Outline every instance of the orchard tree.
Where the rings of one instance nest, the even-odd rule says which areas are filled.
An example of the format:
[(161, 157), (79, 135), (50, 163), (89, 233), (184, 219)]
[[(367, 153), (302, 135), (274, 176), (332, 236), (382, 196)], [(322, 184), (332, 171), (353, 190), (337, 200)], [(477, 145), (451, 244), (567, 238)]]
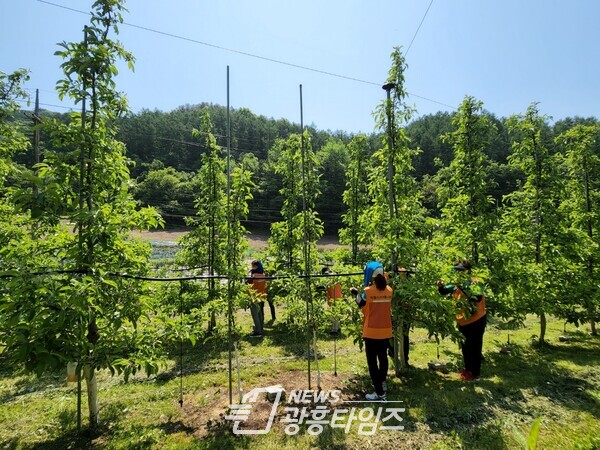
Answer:
[(85, 379), (87, 386), (90, 427), (95, 427), (99, 421), (96, 371), (105, 368), (128, 376), (142, 369), (149, 374), (158, 371), (158, 364), (165, 356), (161, 342), (165, 325), (157, 326), (162, 315), (140, 281), (112, 275), (126, 272), (129, 276), (146, 273), (149, 254), (149, 246), (130, 240), (129, 235), (132, 228), (145, 228), (159, 224), (161, 218), (151, 209), (138, 210), (128, 190), (130, 179), (124, 145), (116, 140), (115, 120), (126, 111), (126, 101), (115, 89), (116, 62), (122, 60), (132, 67), (134, 57), (110, 36), (122, 21), (123, 0), (99, 0), (93, 3), (90, 25), (84, 28), (84, 41), (73, 43), (62, 42), (57, 53), (64, 61), (61, 67), (66, 77), (57, 83), (58, 94), (82, 105), (81, 112), (71, 113), (67, 124), (53, 120), (44, 124), (50, 133), (54, 147), (63, 151), (48, 155), (38, 170), (40, 185), (53, 187), (39, 194), (56, 199), (48, 205), (61, 203), (68, 221), (74, 225), (75, 234), (69, 233), (50, 209), (42, 211), (36, 218), (40, 235), (29, 244), (12, 247), (13, 276), (7, 283), (10, 294), (2, 297), (3, 319), (2, 334), (3, 350), (9, 362), (40, 374), (70, 361), (77, 362), (77, 373)]
[(514, 299), (517, 314), (534, 313), (540, 317), (539, 345), (543, 345), (545, 341), (546, 325), (546, 314), (552, 312), (560, 303), (565, 301), (564, 285), (570, 269), (568, 262), (563, 256), (564, 249), (569, 240), (559, 207), (564, 194), (564, 183), (560, 176), (560, 159), (548, 150), (547, 119), (539, 114), (536, 104), (532, 104), (524, 115), (514, 116), (508, 119), (507, 126), (514, 140), (512, 145), (513, 153), (508, 159), (509, 164), (523, 171), (526, 178), (521, 188), (505, 197), (506, 207), (502, 217), (502, 227), (500, 235), (504, 237), (501, 248), (505, 253), (505, 264), (512, 268), (510, 293)]
[[(202, 161), (198, 176), (198, 192), (196, 202), (197, 213), (195, 218), (187, 221), (188, 225), (196, 227), (182, 239), (182, 258), (188, 266), (204, 268), (210, 276), (227, 274), (227, 231), (228, 227), (227, 206), (227, 190), (226, 161), (220, 146), (216, 144), (216, 139), (212, 133), (213, 127), (208, 110), (205, 109), (202, 114), (200, 130), (193, 129), (193, 135), (203, 140), (206, 153), (202, 155)], [(208, 286), (206, 302), (210, 315), (209, 326), (209, 331), (213, 330), (216, 325), (216, 312), (222, 310), (222, 306), (218, 300), (223, 300), (224, 296), (220, 285), (213, 277), (207, 280)]]
[[(247, 218), (249, 212), (248, 203), (253, 197), (252, 192), (255, 186), (252, 180), (252, 172), (246, 168), (255, 165), (254, 155), (243, 155), (239, 163), (232, 168), (230, 163), (230, 176), (228, 185), (226, 156), (216, 141), (209, 110), (205, 109), (202, 114), (200, 130), (193, 129), (193, 135), (202, 140), (206, 153), (202, 155), (201, 166), (193, 184), (198, 190), (195, 204), (197, 209), (196, 217), (186, 220), (194, 229), (181, 239), (181, 251), (178, 256), (179, 260), (187, 266), (202, 269), (210, 276), (229, 275), (234, 282), (230, 287), (229, 295), (236, 296), (239, 290), (237, 282), (244, 274), (242, 257), (247, 248), (246, 230), (241, 222)], [(209, 321), (209, 332), (213, 332), (217, 324), (216, 319), (217, 314), (225, 309), (225, 289), (215, 278), (209, 278), (207, 282), (208, 288), (205, 300), (201, 306), (204, 310)], [(203, 290), (197, 285), (188, 287), (197, 297)]]
[(353, 137), (348, 145), (349, 155), (349, 161), (346, 170), (346, 189), (343, 194), (343, 202), (347, 208), (347, 212), (342, 215), (342, 221), (346, 227), (341, 229), (339, 233), (340, 237), (340, 244), (351, 244), (352, 263), (357, 265), (359, 245), (364, 243), (364, 236), (361, 236), (359, 220), (369, 204), (369, 199), (367, 190), (368, 182), (368, 176), (370, 165), (369, 150), (370, 146), (366, 136), (362, 133)]
[[(228, 224), (227, 239), (228, 286), (229, 306), (228, 317), (230, 329), (235, 328), (234, 299), (240, 299), (241, 295), (244, 277), (247, 273), (243, 264), (243, 258), (248, 248), (247, 231), (242, 222), (248, 218), (249, 212), (249, 201), (253, 199), (252, 191), (256, 188), (252, 178), (253, 172), (248, 169), (255, 164), (255, 157), (250, 154), (242, 157), (237, 165), (230, 171), (229, 190), (228, 200), (225, 205), (227, 213)], [(235, 303), (239, 305), (240, 301)]]
[(577, 252), (578, 259), (577, 263), (582, 266), (578, 273), (579, 285), (577, 290), (585, 311), (584, 321), (590, 321), (592, 335), (597, 335), (595, 323), (600, 320), (600, 163), (599, 144), (600, 128), (599, 124), (591, 125), (580, 125), (575, 126), (556, 137), (555, 142), (566, 149), (565, 160), (569, 175), (567, 194), (563, 204), (573, 228), (585, 236)]
[(455, 154), (448, 170), (450, 175), (440, 187), (439, 192), (442, 214), (441, 229), (445, 247), (451, 247), (446, 251), (458, 257), (467, 257), (477, 265), (480, 261), (480, 255), (489, 253), (489, 233), (493, 226), (490, 190), (490, 175), (487, 169), (490, 162), (484, 153), (494, 127), (482, 113), (482, 103), (467, 95), (462, 103), (452, 121), (455, 130), (441, 136), (442, 141), (450, 143)]
[(246, 154), (241, 157), (239, 161), (231, 171), (230, 179), (229, 204), (226, 209), (228, 213), (229, 232), (228, 261), (231, 261), (231, 270), (233, 274), (246, 275), (246, 271), (242, 264), (242, 259), (248, 248), (247, 236), (247, 231), (242, 222), (248, 218), (249, 212), (249, 203), (253, 198), (253, 191), (256, 187), (253, 178), (253, 173), (251, 168), (256, 166), (256, 157), (251, 154)]
[(29, 142), (25, 134), (17, 127), (15, 123), (11, 123), (11, 119), (19, 107), (18, 100), (29, 98), (21, 85), (28, 80), (28, 74), (26, 70), (22, 69), (9, 74), (0, 71), (0, 270), (6, 269), (2, 253), (16, 236), (14, 233), (21, 234), (28, 223), (26, 214), (18, 214), (13, 204), (6, 182), (8, 177), (16, 178), (22, 175), (20, 169), (14, 162), (13, 157), (19, 153), (25, 152), (29, 147)]
[[(276, 261), (283, 262), (285, 267), (294, 271), (303, 268), (302, 258), (304, 240), (307, 239), (312, 255), (316, 255), (316, 243), (323, 233), (323, 226), (314, 209), (316, 199), (320, 193), (318, 189), (319, 176), (318, 171), (318, 161), (310, 143), (310, 136), (309, 132), (304, 132), (304, 136), (293, 134), (286, 140), (277, 140), (270, 152), (270, 157), (275, 173), (282, 177), (282, 184), (280, 193), (283, 197), (283, 203), (281, 213), (283, 220), (272, 224), (268, 252)], [(301, 139), (304, 139), (305, 153), (303, 168), (302, 145)], [(307, 208), (303, 212), (303, 202)]]
[(29, 147), (29, 141), (23, 132), (16, 127), (14, 123), (10, 123), (14, 114), (19, 108), (18, 100), (29, 98), (23, 89), (22, 84), (29, 79), (28, 73), (25, 69), (21, 69), (9, 74), (0, 71), (0, 195), (4, 196), (4, 185), (8, 174), (14, 175), (17, 169), (12, 159), (15, 154), (25, 152)]
[[(283, 185), (280, 191), (283, 197), (283, 203), (281, 214), (284, 220), (271, 225), (271, 236), (268, 243), (267, 254), (276, 261), (277, 267), (282, 260), (289, 274), (303, 272), (306, 277), (303, 284), (293, 277), (288, 283), (284, 299), (286, 303), (287, 321), (292, 329), (305, 331), (307, 336), (308, 384), (310, 388), (310, 371), (311, 347), (318, 367), (316, 344), (316, 323), (320, 323), (323, 309), (313, 303), (311, 282), (309, 277), (317, 260), (316, 243), (323, 234), (323, 225), (315, 210), (315, 202), (320, 193), (318, 188), (319, 184), (318, 160), (312, 148), (309, 131), (305, 131), (301, 134), (292, 134), (286, 141), (277, 141), (270, 153), (275, 173), (281, 176)], [(276, 283), (271, 284), (277, 290)], [(300, 310), (306, 313), (305, 317)]]
[(286, 140), (280, 139), (275, 142), (269, 153), (269, 164), (275, 174), (281, 177), (282, 186), (279, 191), (283, 198), (281, 213), (283, 220), (272, 224), (268, 250), (269, 254), (276, 260), (278, 266), (282, 263), (284, 267), (291, 268), (295, 266), (294, 262), (300, 258), (302, 237), (300, 226), (302, 218), (299, 214), (301, 206), (301, 189), (300, 185), (301, 175), (301, 170), (299, 157), (300, 143), (299, 135), (292, 135)]
[[(400, 266), (408, 268), (416, 264), (419, 253), (417, 234), (422, 214), (416, 181), (413, 176), (412, 158), (417, 152), (410, 148), (410, 141), (403, 126), (412, 118), (413, 109), (405, 104), (407, 94), (404, 86), (406, 65), (401, 49), (397, 47), (391, 52), (392, 63), (386, 85), (388, 96), (379, 106), (375, 113), (376, 122), (379, 129), (386, 132), (383, 139), (383, 147), (375, 152), (370, 170), (368, 193), (371, 203), (360, 218), (361, 231), (360, 238), (372, 245), (375, 256), (394, 271)], [(393, 311), (395, 352), (394, 361), (398, 376), (405, 369), (404, 362), (403, 334), (409, 331), (405, 328), (410, 321), (411, 308), (407, 308), (410, 294), (402, 291), (410, 286), (396, 277), (391, 280), (394, 288)]]

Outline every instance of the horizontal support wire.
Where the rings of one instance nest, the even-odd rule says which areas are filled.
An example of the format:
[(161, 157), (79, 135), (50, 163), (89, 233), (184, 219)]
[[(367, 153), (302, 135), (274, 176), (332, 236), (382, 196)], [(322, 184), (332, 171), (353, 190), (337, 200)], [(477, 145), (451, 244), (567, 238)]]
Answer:
[[(181, 277), (153, 277), (113, 272), (107, 272), (102, 275), (121, 278), (145, 281), (167, 282), (200, 280), (215, 279), (221, 279), (226, 280), (230, 277), (223, 275), (193, 275)], [(0, 274), (0, 278), (14, 278), (20, 276), (39, 276), (67, 274), (88, 275), (94, 273), (89, 271), (75, 270), (47, 270), (49, 271), (31, 272), (9, 271)], [(279, 275), (267, 276), (258, 278), (254, 277), (244, 277), (244, 280), (269, 280), (299, 278), (318, 278), (335, 277), (362, 276), (364, 272), (357, 272), (355, 273), (333, 274), (286, 275)], [(181, 271), (186, 269), (177, 269)]]

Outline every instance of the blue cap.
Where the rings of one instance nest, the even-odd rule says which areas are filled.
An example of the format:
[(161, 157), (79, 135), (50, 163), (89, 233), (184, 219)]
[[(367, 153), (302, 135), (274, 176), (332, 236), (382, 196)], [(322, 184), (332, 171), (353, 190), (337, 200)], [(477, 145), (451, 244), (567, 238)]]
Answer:
[(364, 277), (364, 287), (367, 287), (373, 278), (379, 274), (383, 274), (384, 273), (382, 264), (375, 261), (371, 261), (365, 266)]

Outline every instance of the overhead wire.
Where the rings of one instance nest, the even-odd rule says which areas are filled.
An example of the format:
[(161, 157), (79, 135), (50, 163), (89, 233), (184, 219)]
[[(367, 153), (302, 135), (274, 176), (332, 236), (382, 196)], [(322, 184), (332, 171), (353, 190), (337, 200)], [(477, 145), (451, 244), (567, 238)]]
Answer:
[[(75, 109), (74, 105), (73, 107), (69, 107), (61, 105), (51, 104), (47, 103), (39, 102), (39, 105), (44, 106), (66, 109), (70, 110), (74, 110)], [(29, 104), (32, 102), (29, 100), (17, 99), (16, 101), (20, 103), (24, 103)]]
[[(160, 30), (123, 21), (123, 25), (153, 33), (217, 49), (273, 63), (287, 66), (316, 73), (369, 85), (376, 86), (381, 86), (381, 83), (374, 82), (357, 78), (312, 67), (281, 60), (235, 49), (203, 41)], [(69, 7), (45, 0), (36, 0), (37, 2), (86, 15), (91, 15), (90, 13), (74, 8)], [(408, 95), (441, 105), (452, 109), (456, 109), (455, 107), (442, 102), (431, 99), (430, 98), (407, 92)], [(417, 31), (413, 37), (406, 53), (408, 53), (433, 2), (433, 0), (431, 0), (426, 12), (422, 19)]]
[(404, 55), (406, 57), (411, 48), (414, 41), (429, 11), (432, 5), (434, 0), (431, 0), (427, 9), (415, 33), (414, 34), (412, 39)]
[[(166, 36), (221, 50), (254, 58), (278, 64), (292, 67), (323, 74), (334, 77), (371, 85), (379, 86), (381, 84), (357, 78), (306, 66), (260, 55), (231, 48), (171, 33), (123, 21), (123, 25)], [(86, 15), (90, 15), (90, 13), (44, 0), (36, 0), (36, 1), (57, 7)]]

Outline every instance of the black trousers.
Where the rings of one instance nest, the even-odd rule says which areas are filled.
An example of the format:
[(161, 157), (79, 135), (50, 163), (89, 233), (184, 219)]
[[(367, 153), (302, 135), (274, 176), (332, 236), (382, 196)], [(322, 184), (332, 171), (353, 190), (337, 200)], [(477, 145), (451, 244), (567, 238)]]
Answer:
[(376, 392), (379, 395), (383, 395), (384, 393), (382, 382), (386, 381), (389, 366), (387, 352), (389, 344), (389, 339), (380, 339), (364, 338), (365, 346), (365, 350), (369, 372), (373, 384)]
[[(273, 301), (267, 299), (269, 306), (272, 320), (274, 321), (276, 320), (275, 307)], [(262, 302), (262, 307), (261, 305), (263, 317), (264, 317), (264, 302)]]
[(480, 376), (482, 357), (483, 336), (485, 331), (487, 320), (487, 316), (485, 315), (477, 321), (464, 326), (458, 325), (459, 331), (464, 335), (465, 339), (464, 343), (462, 345), (462, 351), (465, 368), (475, 376)]

